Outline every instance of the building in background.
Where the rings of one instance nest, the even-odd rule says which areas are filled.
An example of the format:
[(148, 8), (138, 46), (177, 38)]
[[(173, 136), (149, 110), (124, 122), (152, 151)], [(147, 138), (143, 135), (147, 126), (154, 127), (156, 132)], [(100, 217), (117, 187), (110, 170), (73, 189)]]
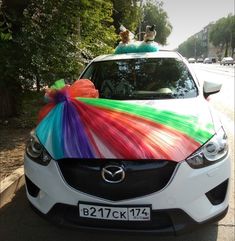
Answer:
[(200, 32), (196, 33), (187, 39), (186, 41), (179, 45), (177, 50), (185, 57), (188, 58), (192, 57), (196, 59), (201, 58), (208, 58), (212, 59), (213, 62), (217, 62), (219, 59), (220, 61), (223, 56), (224, 50), (222, 46), (218, 47), (216, 47), (210, 42), (209, 37), (210, 30), (214, 23), (210, 23), (201, 30)]

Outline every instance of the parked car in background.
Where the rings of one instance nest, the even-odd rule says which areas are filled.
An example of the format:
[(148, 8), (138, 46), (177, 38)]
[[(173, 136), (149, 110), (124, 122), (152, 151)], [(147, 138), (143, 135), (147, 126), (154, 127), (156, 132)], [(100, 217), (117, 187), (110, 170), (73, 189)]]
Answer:
[(198, 58), (197, 61), (197, 63), (203, 63), (203, 58)]
[(205, 58), (203, 62), (205, 64), (211, 64), (212, 62), (213, 61), (209, 58)]
[(194, 58), (189, 58), (188, 61), (190, 63), (195, 63), (196, 61), (196, 59)]
[(221, 60), (220, 65), (231, 65), (229, 64), (233, 65), (234, 63), (234, 61), (232, 57), (225, 57)]
[(212, 63), (216, 63), (217, 61), (218, 60), (214, 57), (211, 58)]

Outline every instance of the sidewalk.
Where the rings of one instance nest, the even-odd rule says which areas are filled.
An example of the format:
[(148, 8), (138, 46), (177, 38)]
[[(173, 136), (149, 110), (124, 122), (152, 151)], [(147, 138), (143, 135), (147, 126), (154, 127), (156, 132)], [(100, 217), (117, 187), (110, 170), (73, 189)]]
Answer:
[(1, 208), (6, 204), (11, 201), (15, 194), (24, 184), (24, 170), (22, 165), (21, 167), (15, 170), (12, 174), (8, 176), (0, 182), (0, 208)]

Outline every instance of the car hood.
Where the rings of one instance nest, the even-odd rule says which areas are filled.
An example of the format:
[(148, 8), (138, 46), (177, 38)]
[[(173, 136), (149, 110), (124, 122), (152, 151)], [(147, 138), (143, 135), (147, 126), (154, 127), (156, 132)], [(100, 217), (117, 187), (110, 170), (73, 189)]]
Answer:
[(183, 116), (187, 118), (193, 117), (193, 121), (192, 125), (197, 126), (210, 126), (210, 131), (213, 132), (217, 130), (221, 125), (221, 123), (216, 114), (211, 107), (208, 101), (207, 102), (204, 98), (198, 97), (195, 98), (179, 99), (150, 100), (135, 100), (125, 101), (125, 102), (139, 105), (151, 107), (155, 109), (156, 110), (165, 112), (174, 113), (178, 115)]
[(85, 98), (65, 99), (53, 107), (50, 112), (46, 115), (36, 128), (36, 134), (39, 140), (55, 161), (56, 160), (67, 158), (73, 158), (121, 160), (166, 160), (178, 162), (183, 161), (211, 138), (215, 133), (215, 127), (209, 107), (206, 101), (202, 97), (185, 99), (122, 101), (103, 99)]

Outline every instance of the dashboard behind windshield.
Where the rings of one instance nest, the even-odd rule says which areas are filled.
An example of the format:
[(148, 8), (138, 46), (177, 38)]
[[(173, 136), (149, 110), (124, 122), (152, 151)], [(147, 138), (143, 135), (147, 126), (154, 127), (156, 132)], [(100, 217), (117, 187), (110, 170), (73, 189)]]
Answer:
[(198, 90), (192, 76), (187, 67), (183, 62), (175, 58), (138, 58), (134, 59), (113, 60), (98, 62), (93, 62), (86, 70), (80, 78), (91, 80), (99, 91), (100, 98), (119, 99), (125, 100), (132, 99), (156, 99), (179, 98), (190, 98), (198, 96)]

